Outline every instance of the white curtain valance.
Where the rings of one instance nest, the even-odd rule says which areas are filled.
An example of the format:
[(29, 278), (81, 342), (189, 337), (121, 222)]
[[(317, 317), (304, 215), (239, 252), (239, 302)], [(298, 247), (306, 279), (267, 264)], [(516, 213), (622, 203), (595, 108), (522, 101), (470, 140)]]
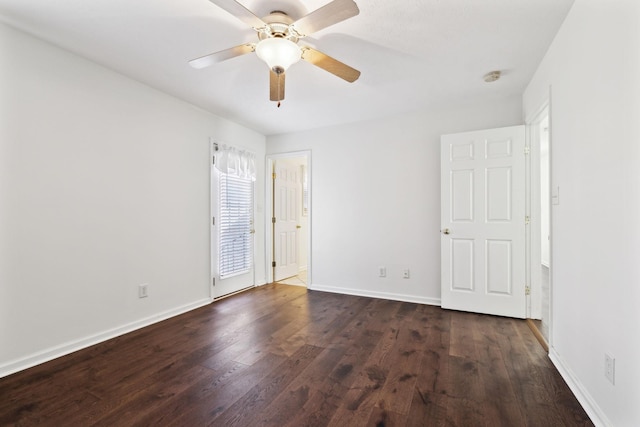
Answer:
[(251, 152), (222, 144), (215, 144), (215, 167), (221, 172), (230, 175), (254, 181), (256, 180), (256, 169), (255, 154)]

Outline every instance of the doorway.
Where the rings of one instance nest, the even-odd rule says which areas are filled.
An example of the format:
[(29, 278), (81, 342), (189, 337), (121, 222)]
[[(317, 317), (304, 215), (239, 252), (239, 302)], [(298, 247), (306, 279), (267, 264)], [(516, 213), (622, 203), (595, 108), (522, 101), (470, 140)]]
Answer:
[(291, 285), (306, 286), (310, 285), (311, 256), (310, 252), (311, 244), (311, 187), (310, 152), (306, 151), (271, 155), (267, 156), (268, 183), (267, 188), (267, 223), (271, 225), (271, 232), (267, 234), (267, 281)]
[[(255, 154), (248, 150), (216, 142), (212, 140), (210, 144), (210, 212), (211, 282), (210, 295), (212, 300), (219, 299), (255, 286), (254, 240), (255, 236), (254, 220), (255, 212), (255, 199), (254, 195), (256, 174), (255, 165)], [(239, 164), (254, 166), (242, 169)]]
[(551, 162), (550, 139), (551, 134), (548, 102), (546, 103), (529, 123), (531, 151), (530, 178), (531, 185), (530, 192), (531, 201), (530, 206), (531, 225), (530, 246), (530, 271), (531, 283), (530, 318), (535, 319), (533, 323), (548, 346), (550, 344), (551, 330), (551, 232), (551, 215), (550, 168)]

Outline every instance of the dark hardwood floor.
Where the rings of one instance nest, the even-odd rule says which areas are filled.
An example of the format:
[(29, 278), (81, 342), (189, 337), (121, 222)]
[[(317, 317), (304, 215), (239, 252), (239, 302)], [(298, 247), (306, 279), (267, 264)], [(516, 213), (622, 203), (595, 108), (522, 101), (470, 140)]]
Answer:
[(210, 426), (574, 426), (593, 425), (553, 366), (524, 321), (443, 310), (437, 307), (310, 291), (303, 288), (277, 284), (260, 287), (5, 378), (0, 379), (0, 426)]

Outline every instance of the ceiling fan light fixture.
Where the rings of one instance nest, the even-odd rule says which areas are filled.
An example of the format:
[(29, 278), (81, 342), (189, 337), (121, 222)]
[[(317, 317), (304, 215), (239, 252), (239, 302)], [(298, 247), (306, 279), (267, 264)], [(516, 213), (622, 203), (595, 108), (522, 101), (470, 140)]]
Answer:
[(288, 39), (277, 37), (272, 37), (260, 41), (257, 45), (255, 51), (258, 57), (266, 63), (275, 73), (280, 74), (284, 72), (293, 64), (297, 62), (301, 59), (302, 53), (300, 47), (295, 43)]

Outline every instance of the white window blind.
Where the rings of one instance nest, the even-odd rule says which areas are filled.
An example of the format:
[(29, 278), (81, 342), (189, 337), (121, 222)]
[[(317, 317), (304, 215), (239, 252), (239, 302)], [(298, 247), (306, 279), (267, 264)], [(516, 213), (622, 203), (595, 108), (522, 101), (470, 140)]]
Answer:
[(251, 270), (253, 262), (253, 180), (239, 177), (230, 174), (220, 173), (219, 185), (220, 205), (219, 230), (219, 274), (221, 278), (245, 273)]

